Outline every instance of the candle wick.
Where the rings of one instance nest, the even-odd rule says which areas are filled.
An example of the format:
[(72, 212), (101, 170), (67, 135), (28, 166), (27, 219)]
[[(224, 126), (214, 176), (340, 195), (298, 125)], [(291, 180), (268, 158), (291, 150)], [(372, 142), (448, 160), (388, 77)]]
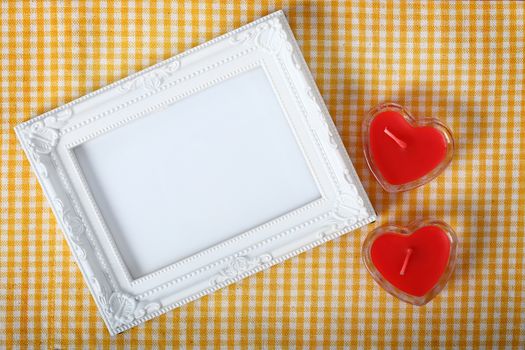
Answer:
[(407, 251), (402, 268), (401, 267), (400, 275), (405, 275), (405, 273), (408, 263), (409, 259), (412, 254), (413, 251), (410, 247)]
[(385, 127), (384, 132), (386, 134), (394, 140), (401, 148), (405, 149), (407, 146), (407, 144), (403, 141), (401, 140), (389, 131), (388, 128)]

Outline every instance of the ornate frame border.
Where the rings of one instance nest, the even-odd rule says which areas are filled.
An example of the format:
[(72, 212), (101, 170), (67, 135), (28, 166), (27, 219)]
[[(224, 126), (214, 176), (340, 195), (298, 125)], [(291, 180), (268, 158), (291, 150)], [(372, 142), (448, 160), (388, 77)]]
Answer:
[[(375, 220), (375, 213), (363, 189), (289, 27), (282, 11), (278, 11), (151, 67), (82, 97), (63, 106), (18, 125), (15, 130), (48, 199), (111, 334), (116, 334), (271, 266)], [(311, 140), (316, 146), (327, 170), (327, 175), (337, 195), (331, 210), (280, 231), (267, 238), (161, 284), (153, 285), (147, 290), (133, 295), (120, 285), (115, 276), (116, 272), (109, 265), (99, 242), (83, 212), (83, 205), (73, 187), (56, 148), (64, 136), (87, 127), (134, 104), (149, 98), (172, 87), (200, 76), (211, 70), (258, 51), (269, 54), (280, 67), (288, 84), (287, 88), (294, 97), (310, 133)], [(323, 202), (322, 198), (293, 212), (271, 221), (151, 274), (133, 281), (129, 275), (124, 276), (130, 286), (146, 283), (160, 274), (173, 270), (173, 266), (194, 260), (200, 254), (219, 249), (226, 244), (231, 244), (290, 216), (304, 211)], [(206, 66), (183, 75), (180, 70), (184, 59), (224, 41), (237, 48), (236, 53), (222, 58)], [(197, 292), (166, 303), (161, 295), (177, 284), (194, 278), (201, 274), (207, 275), (209, 283)], [(65, 145), (68, 154), (73, 159), (71, 148), (140, 117), (147, 116), (159, 106), (152, 106), (143, 111), (98, 130)], [(116, 94), (125, 94), (128, 98), (86, 118), (76, 119), (77, 110), (82, 110), (84, 103), (104, 103)], [(274, 253), (280, 238), (294, 234), (312, 238), (305, 242), (299, 240), (283, 253)], [(191, 89), (164, 102), (171, 103), (194, 93), (198, 89)], [(90, 193), (76, 164), (76, 176), (80, 178), (85, 192)], [(263, 61), (237, 69), (241, 71), (258, 66), (265, 68)], [(209, 81), (210, 86), (235, 75), (231, 74)], [(90, 197), (91, 205), (96, 209), (96, 204)]]

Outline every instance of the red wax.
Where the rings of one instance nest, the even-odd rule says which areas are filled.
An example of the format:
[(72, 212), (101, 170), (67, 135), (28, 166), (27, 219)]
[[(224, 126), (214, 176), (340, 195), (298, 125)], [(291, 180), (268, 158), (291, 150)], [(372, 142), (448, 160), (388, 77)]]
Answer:
[[(424, 176), (438, 166), (445, 158), (447, 150), (447, 143), (445, 138), (439, 130), (430, 126), (415, 127), (408, 123), (402, 115), (395, 111), (386, 111), (377, 115), (370, 124), (370, 151), (374, 163), (386, 181), (392, 184), (397, 185), (408, 183)], [(402, 142), (403, 147), (384, 131), (386, 130), (396, 138)]]
[[(419, 297), (423, 296), (435, 286), (446, 269), (450, 255), (451, 243), (446, 233), (440, 227), (431, 225), (420, 228), (408, 236), (397, 233), (386, 233), (376, 238), (371, 247), (371, 260), (376, 268), (386, 280), (399, 289), (408, 294)], [(409, 248), (411, 251), (407, 259)]]

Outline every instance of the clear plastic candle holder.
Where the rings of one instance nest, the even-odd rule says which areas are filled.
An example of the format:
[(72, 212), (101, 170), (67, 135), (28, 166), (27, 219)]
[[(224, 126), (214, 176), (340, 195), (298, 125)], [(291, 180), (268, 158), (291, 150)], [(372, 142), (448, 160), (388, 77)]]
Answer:
[[(437, 118), (414, 118), (403, 106), (393, 103), (383, 103), (369, 111), (363, 123), (362, 139), (366, 161), (373, 175), (384, 189), (388, 192), (398, 192), (410, 190), (426, 184), (442, 173), (452, 160), (454, 151), (454, 141), (451, 130)], [(434, 138), (439, 145), (433, 148), (429, 146)], [(397, 179), (387, 173), (388, 168), (393, 173), (398, 174)], [(382, 124), (378, 134), (377, 129), (379, 117)], [(436, 157), (439, 157), (439, 162), (435, 164), (430, 164)], [(384, 154), (391, 150), (391, 158)], [(391, 116), (390, 120), (384, 116)], [(399, 173), (405, 180), (401, 179)], [(383, 142), (379, 146), (379, 141)], [(429, 169), (424, 169), (425, 165)], [(388, 126), (389, 121), (392, 125)]]
[(365, 265), (375, 281), (387, 292), (403, 301), (417, 306), (421, 306), (427, 303), (440, 293), (452, 276), (455, 265), (458, 240), (455, 232), (448, 224), (440, 220), (427, 218), (416, 221), (405, 227), (393, 224), (388, 224), (377, 228), (368, 234), (362, 248), (362, 257)]

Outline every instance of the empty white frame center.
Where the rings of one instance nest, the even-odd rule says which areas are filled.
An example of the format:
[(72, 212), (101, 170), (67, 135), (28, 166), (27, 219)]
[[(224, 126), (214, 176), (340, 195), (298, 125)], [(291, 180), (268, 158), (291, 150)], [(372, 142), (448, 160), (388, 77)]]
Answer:
[(131, 276), (137, 278), (152, 272), (300, 207), (321, 196), (277, 98), (263, 69), (256, 68), (192, 95), (162, 110), (77, 146), (74, 150), (89, 187)]

